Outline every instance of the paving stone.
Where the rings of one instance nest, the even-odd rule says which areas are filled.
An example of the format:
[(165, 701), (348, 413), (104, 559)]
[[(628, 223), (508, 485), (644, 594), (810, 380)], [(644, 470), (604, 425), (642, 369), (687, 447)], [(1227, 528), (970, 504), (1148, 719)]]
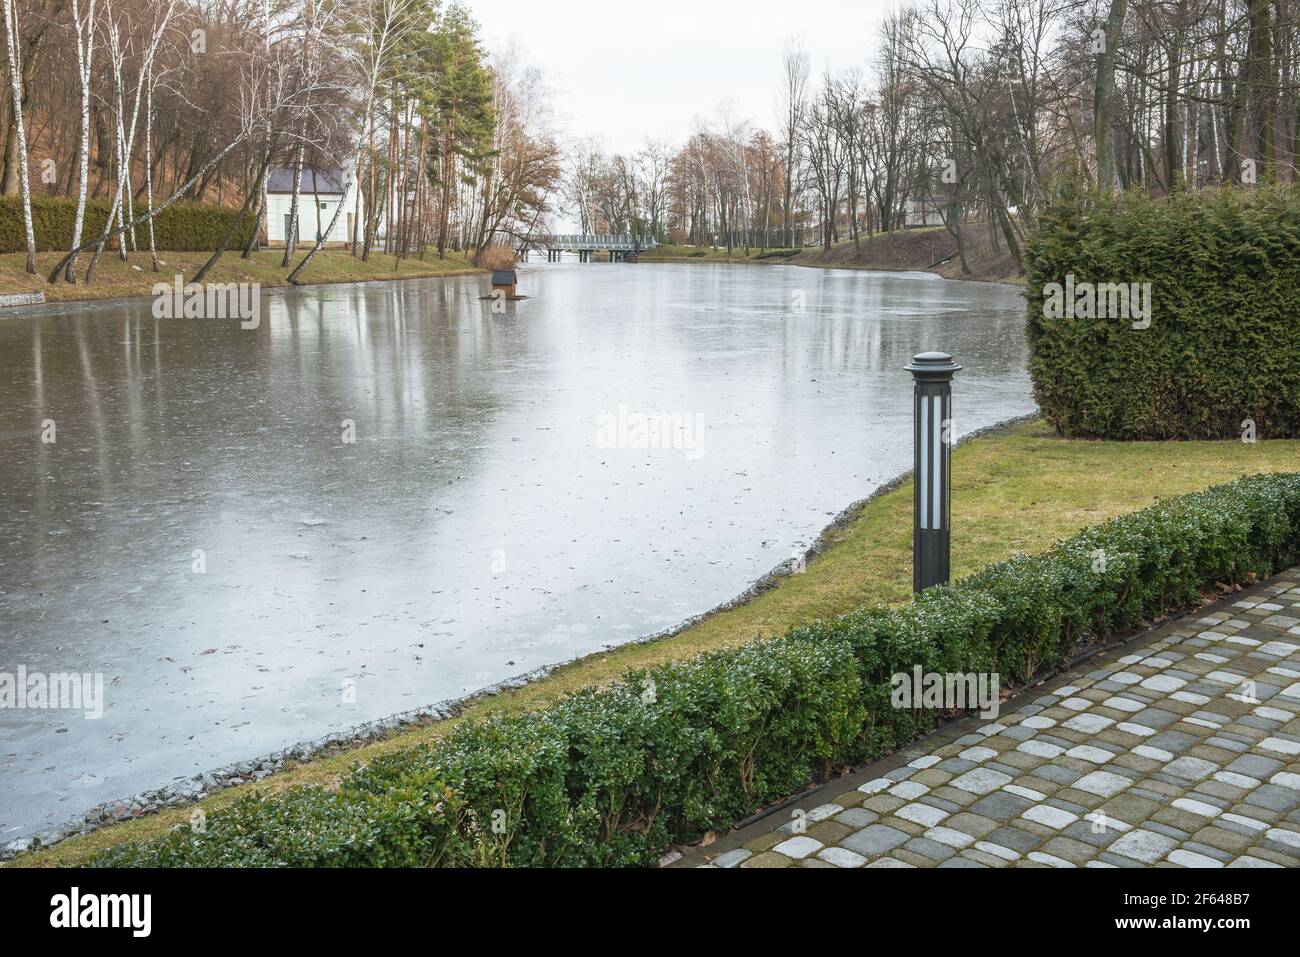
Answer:
[(1114, 819), (1098, 817), (1091, 817), (1085, 820), (1076, 821), (1062, 831), (1062, 835), (1100, 849), (1107, 847), (1123, 832), (1130, 829), (1129, 825)]
[[(1026, 810), (1037, 802), (1004, 789), (989, 794), (970, 806), (970, 810), (975, 814), (997, 821), (1004, 822), (1020, 816)], [(1040, 793), (1039, 802), (1044, 798)]]
[(1003, 868), (1009, 866), (1010, 860), (979, 850), (977, 846), (961, 850), (957, 858), (975, 861), (991, 868)]
[(1157, 730), (1161, 730), (1178, 719), (1179, 715), (1170, 711), (1154, 708), (1149, 708), (1135, 714), (1128, 719), (1131, 723)]
[(1096, 733), (1115, 723), (1114, 719), (1091, 713), (1082, 713), (1062, 723), (1062, 727), (1081, 732), (1092, 734)]
[(824, 845), (819, 841), (807, 836), (796, 836), (777, 845), (772, 849), (776, 853), (781, 854), (792, 859), (801, 859), (821, 849)]
[(835, 821), (856, 829), (860, 829), (877, 821), (878, 815), (864, 808), (850, 808), (835, 817)]
[(1290, 756), (1300, 755), (1300, 741), (1279, 737), (1269, 737), (1258, 744), (1264, 750)]
[(1166, 750), (1175, 754), (1180, 754), (1200, 743), (1200, 739), (1194, 735), (1175, 730), (1167, 730), (1154, 735), (1144, 742), (1148, 746)]
[[(1128, 654), (1098, 659), (1088, 673), (992, 721), (966, 725), (968, 732), (917, 742), (861, 786), (814, 807), (798, 823), (776, 814), (768, 831), (709, 861), (702, 850), (697, 859), (716, 868), (749, 867), (1300, 867), (1300, 568), (1281, 585), (1264, 583), (1242, 592), (1236, 612), (1224, 605), (1159, 628)], [(1272, 615), (1285, 629), (1259, 624)]]
[(880, 824), (872, 824), (842, 840), (840, 845), (868, 858), (877, 857), (907, 842), (911, 836), (899, 830)]
[(1040, 851), (1033, 851), (1028, 856), (1028, 860), (1056, 868), (1071, 868), (1076, 866), (1071, 862), (1062, 858)]
[(1074, 789), (1107, 798), (1114, 796), (1132, 785), (1132, 781), (1124, 776), (1105, 770), (1098, 770), (1084, 776), (1073, 783)]
[(1025, 811), (1022, 815), (1024, 819), (1036, 822), (1050, 828), (1059, 830), (1078, 820), (1078, 815), (1047, 805), (1038, 805)]
[(975, 842), (975, 836), (947, 826), (937, 826), (926, 831), (924, 837), (928, 839), (953, 848), (960, 849), (970, 846)]
[(1062, 786), (1072, 785), (1083, 776), (1082, 772), (1055, 765), (1046, 765), (1034, 770), (1033, 776), (1042, 778)]
[(889, 789), (890, 794), (899, 798), (910, 801), (929, 791), (928, 787), (909, 781), (904, 781)]
[(987, 768), (975, 768), (950, 781), (952, 787), (974, 794), (980, 795), (987, 794), (1000, 788), (1014, 779), (1010, 775)]
[(738, 848), (720, 855), (712, 861), (712, 866), (720, 868), (734, 868), (747, 859), (753, 856), (753, 852), (745, 848)]
[(1283, 828), (1273, 828), (1268, 831), (1266, 835), (1268, 839), (1291, 848), (1300, 849), (1300, 831), (1291, 830)]
[(1216, 817), (1222, 810), (1217, 806), (1190, 798), (1179, 798), (1172, 801), (1172, 807), (1198, 816), (1210, 818)]
[(1232, 822), (1217, 820), (1214, 826), (1205, 828), (1194, 834), (1198, 842), (1217, 848), (1225, 852), (1240, 852), (1246, 849), (1256, 838), (1258, 831), (1242, 828), (1234, 828)]
[(1009, 793), (1025, 798), (1032, 802), (1036, 803), (1045, 800), (1046, 796), (1044, 792), (1026, 786), (1020, 783), (1013, 783), (1005, 786), (1002, 790)]
[(1230, 868), (1238, 867), (1261, 868), (1281, 868), (1283, 865), (1248, 855), (1244, 855), (1227, 866)]
[(1187, 780), (1198, 781), (1208, 776), (1219, 769), (1217, 765), (1199, 758), (1183, 756), (1169, 763), (1165, 768), (1165, 772)]
[(1188, 868), (1215, 868), (1224, 867), (1223, 863), (1213, 858), (1181, 848), (1170, 852), (1167, 859), (1171, 862)]
[(1224, 769), (1261, 780), (1266, 779), (1283, 766), (1283, 762), (1272, 757), (1256, 754), (1248, 754), (1237, 758)]
[(1145, 828), (1137, 828), (1122, 835), (1110, 845), (1109, 850), (1111, 854), (1129, 858), (1148, 864), (1154, 863), (1167, 855), (1177, 845), (1173, 839)]
[(1183, 843), (1182, 848), (1217, 860), (1224, 864), (1230, 862), (1233, 857), (1232, 853), (1223, 850), (1214, 846), (1205, 844), (1199, 841), (1192, 841), (1190, 840)]
[(1300, 802), (1300, 793), (1291, 789), (1271, 784), (1265, 784), (1252, 791), (1245, 799), (1247, 803), (1284, 813), (1296, 807)]
[(925, 827), (932, 827), (951, 815), (947, 812), (929, 805), (915, 803), (904, 806), (895, 812), (896, 816)]
[(955, 850), (951, 846), (923, 837), (917, 837), (907, 842), (904, 849), (925, 858), (935, 861), (942, 861), (954, 856)]
[(866, 809), (882, 815), (891, 813), (908, 802), (888, 794), (879, 794), (864, 800), (861, 806)]
[(1065, 748), (1036, 738), (1021, 743), (1016, 749), (1017, 751), (1037, 757), (1052, 759), (1063, 753)]
[(827, 845), (837, 844), (846, 837), (858, 829), (835, 821), (824, 821), (816, 824), (808, 829), (807, 836)]
[(1112, 752), (1090, 745), (1078, 745), (1065, 753), (1068, 757), (1094, 764), (1104, 764), (1116, 757)]
[(828, 847), (818, 852), (817, 857), (822, 860), (837, 867), (846, 868), (855, 868), (864, 866), (867, 862), (866, 858), (852, 851), (842, 847)]
[(1041, 851), (1052, 856), (1066, 861), (1075, 866), (1081, 865), (1097, 854), (1097, 848), (1089, 844), (1075, 840), (1067, 836), (1061, 836), (1050, 840), (1042, 846)]

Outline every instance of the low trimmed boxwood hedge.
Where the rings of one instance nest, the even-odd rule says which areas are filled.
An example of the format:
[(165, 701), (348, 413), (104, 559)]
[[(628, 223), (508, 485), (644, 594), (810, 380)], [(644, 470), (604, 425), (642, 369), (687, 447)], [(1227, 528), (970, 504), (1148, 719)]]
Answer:
[(951, 586), (931, 589), (902, 609), (873, 608), (789, 632), (786, 636), (630, 674), (616, 687), (581, 692), (543, 711), (461, 725), (439, 744), (387, 754), (352, 770), (335, 791), (306, 786), (267, 796), (253, 795), (209, 816), (202, 834), (185, 825), (152, 842), (116, 846), (94, 861), (105, 866), (602, 866), (651, 864), (666, 846), (732, 824), (758, 808), (799, 790), (832, 766), (865, 762), (903, 745), (934, 724), (934, 713), (892, 708), (889, 678), (918, 664), (929, 673), (995, 672), (1018, 682), (1069, 657), (1087, 639), (1101, 639), (1194, 604), (1210, 589), (1274, 573), (1300, 561), (1300, 474), (1255, 476), (1169, 501), (1090, 528), (1039, 556), (1021, 556), (993, 565)]
[[(1135, 440), (1239, 438), (1249, 419), (1261, 438), (1300, 437), (1300, 189), (1288, 187), (1184, 193), (1157, 199), (1137, 193), (1105, 197), (1068, 187), (1044, 205), (1026, 249), (1027, 332), (1034, 392), (1045, 419), (1067, 436)], [(1143, 317), (1109, 316), (1130, 286), (1150, 285), (1150, 326), (1134, 329)], [(1072, 275), (1076, 293), (1080, 284), (1114, 284), (1115, 303), (1099, 294), (1067, 310), (1060, 288), (1048, 299), (1047, 286), (1065, 286)]]
[[(177, 203), (156, 216), (154, 222), (157, 247), (160, 251), (205, 251), (214, 249), (240, 211), (235, 208), (184, 203)], [(32, 196), (34, 234), (39, 252), (68, 251), (75, 221), (76, 201), (67, 198)], [(14, 196), (0, 197), (0, 254), (25, 251), (25, 235), (21, 199)], [(111, 204), (108, 200), (89, 200), (86, 207), (82, 236), (84, 242), (92, 241), (102, 232)], [(254, 215), (248, 214), (229, 247), (240, 250), (246, 245), (254, 227)], [(148, 225), (136, 226), (136, 237), (140, 250), (148, 247)], [(138, 200), (135, 211), (137, 216), (145, 211)]]

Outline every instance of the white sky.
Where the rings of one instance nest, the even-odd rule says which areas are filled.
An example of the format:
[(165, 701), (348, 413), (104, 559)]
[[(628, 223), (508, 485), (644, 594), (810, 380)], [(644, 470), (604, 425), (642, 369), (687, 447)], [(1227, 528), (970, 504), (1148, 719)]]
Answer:
[(895, 4), (890, 0), (661, 0), (606, 2), (599, 0), (463, 0), (479, 22), (487, 46), (516, 44), (528, 61), (542, 68), (554, 90), (561, 133), (569, 136), (598, 138), (614, 151), (635, 151), (647, 135), (679, 144), (689, 135), (695, 118), (714, 116), (723, 100), (730, 100), (734, 115), (774, 129), (784, 38), (801, 35), (809, 52), (814, 83), (827, 66), (836, 72), (866, 64), (876, 48), (876, 25)]

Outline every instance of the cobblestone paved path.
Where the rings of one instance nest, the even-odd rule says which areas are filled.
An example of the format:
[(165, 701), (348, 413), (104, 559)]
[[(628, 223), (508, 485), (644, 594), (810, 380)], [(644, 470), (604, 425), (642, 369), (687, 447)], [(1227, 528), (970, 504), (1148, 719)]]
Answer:
[(1015, 704), (994, 721), (967, 719), (856, 775), (826, 786), (814, 797), (683, 858), (679, 866), (748, 867), (1263, 867), (1300, 866), (1300, 569), (1294, 569), (1202, 612), (1167, 624), (1131, 644), (1089, 660), (1046, 686), (1048, 692)]

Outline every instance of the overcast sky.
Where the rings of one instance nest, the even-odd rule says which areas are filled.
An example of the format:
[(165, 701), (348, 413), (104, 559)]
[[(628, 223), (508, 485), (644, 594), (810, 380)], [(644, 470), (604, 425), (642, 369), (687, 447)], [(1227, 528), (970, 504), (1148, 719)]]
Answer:
[(784, 39), (793, 34), (802, 36), (809, 51), (814, 78), (828, 66), (837, 71), (866, 63), (876, 46), (876, 25), (894, 4), (889, 0), (662, 0), (610, 2), (574, 0), (464, 0), (479, 22), (488, 47), (512, 42), (546, 74), (557, 95), (557, 112), (565, 135), (601, 138), (611, 150), (632, 151), (648, 136), (680, 143), (689, 134), (695, 116), (713, 116), (724, 99), (730, 100), (736, 115), (773, 129)]

